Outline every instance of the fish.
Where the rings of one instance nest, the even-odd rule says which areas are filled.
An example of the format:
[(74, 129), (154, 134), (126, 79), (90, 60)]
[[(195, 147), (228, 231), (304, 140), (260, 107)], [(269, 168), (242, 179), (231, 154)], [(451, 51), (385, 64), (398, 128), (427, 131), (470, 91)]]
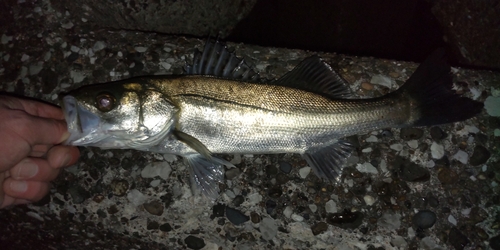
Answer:
[(334, 182), (339, 180), (346, 161), (355, 148), (347, 137), (380, 129), (430, 126), (466, 120), (480, 113), (484, 103), (459, 95), (452, 90), (453, 84), (450, 66), (446, 62), (444, 50), (437, 50), (426, 59), (400, 88), (383, 96), (372, 98), (357, 98), (352, 92), (348, 83), (319, 56), (313, 55), (303, 60), (292, 70), (277, 80), (262, 79), (252, 67), (229, 50), (224, 42), (210, 38), (202, 51), (195, 51), (192, 64), (185, 65), (185, 74), (144, 76), (111, 82), (88, 85), (60, 95), (61, 104), (71, 136), (66, 140), (67, 145), (99, 147), (105, 149), (132, 149), (151, 152), (174, 154), (183, 158), (188, 166), (193, 192), (202, 193), (210, 197), (218, 197), (218, 182), (223, 181), (224, 167), (235, 166), (217, 155), (224, 154), (268, 154), (291, 153), (300, 154), (319, 178)]

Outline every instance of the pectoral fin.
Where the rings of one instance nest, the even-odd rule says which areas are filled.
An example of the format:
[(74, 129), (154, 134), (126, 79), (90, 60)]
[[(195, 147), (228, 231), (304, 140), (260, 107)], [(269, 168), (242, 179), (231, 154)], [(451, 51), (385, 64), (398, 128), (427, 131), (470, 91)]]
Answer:
[(339, 140), (338, 142), (328, 146), (320, 148), (314, 149), (309, 149), (302, 155), (309, 165), (313, 170), (318, 177), (328, 180), (333, 181), (338, 179), (341, 174), (348, 157), (350, 156), (354, 148), (350, 142), (343, 140)]
[(205, 195), (210, 198), (215, 199), (218, 197), (219, 188), (218, 183), (223, 181), (224, 174), (224, 170), (223, 165), (230, 166), (234, 166), (234, 165), (224, 160), (220, 159), (216, 157), (209, 159), (199, 154), (192, 154), (185, 157), (185, 161), (189, 166), (192, 192), (196, 195), (200, 191)]
[(180, 141), (181, 141), (190, 147), (209, 160), (212, 158), (212, 154), (210, 151), (204, 144), (194, 137), (181, 131), (175, 130), (174, 133), (175, 137)]

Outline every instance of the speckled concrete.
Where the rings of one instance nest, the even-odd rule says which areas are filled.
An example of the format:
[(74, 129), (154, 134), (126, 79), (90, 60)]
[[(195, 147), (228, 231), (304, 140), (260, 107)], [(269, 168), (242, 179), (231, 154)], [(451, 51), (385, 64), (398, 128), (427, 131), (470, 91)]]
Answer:
[[(227, 170), (220, 197), (214, 202), (191, 194), (187, 167), (174, 156), (126, 150), (102, 150), (94, 148), (81, 148), (81, 161), (63, 171), (56, 181), (50, 195), (38, 203), (0, 210), (0, 249), (287, 249), (485, 249), (498, 243), (500, 191), (499, 137), (494, 135), (494, 129), (500, 127), (500, 118), (486, 109), (476, 118), (463, 122), (429, 128), (389, 129), (356, 136), (357, 152), (351, 158), (339, 184), (322, 183), (298, 155), (222, 155), (238, 167)], [(107, 31), (83, 22), (68, 27), (65, 20), (72, 14), (55, 12), (46, 1), (12, 5), (14, 21), (0, 32), (0, 90), (54, 102), (59, 93), (84, 85), (148, 74), (178, 74), (195, 49), (202, 48), (203, 40), (127, 31)], [(379, 96), (397, 89), (416, 68), (418, 64), (329, 54), (319, 54), (351, 84), (351, 88), (361, 97)], [(266, 78), (278, 77), (289, 71), (302, 59), (316, 53), (303, 51), (261, 47), (228, 43), (238, 55), (247, 59)], [(500, 74), (486, 71), (475, 71), (453, 68), (457, 91), (479, 101), (498, 97)]]

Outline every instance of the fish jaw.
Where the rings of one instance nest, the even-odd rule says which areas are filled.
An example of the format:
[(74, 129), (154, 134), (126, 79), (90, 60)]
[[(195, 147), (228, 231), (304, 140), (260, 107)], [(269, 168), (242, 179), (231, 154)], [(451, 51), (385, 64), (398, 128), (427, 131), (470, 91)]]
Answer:
[(80, 146), (97, 146), (107, 148), (122, 146), (115, 143), (111, 146), (106, 140), (109, 136), (102, 129), (102, 121), (100, 117), (93, 113), (83, 106), (78, 103), (77, 99), (70, 95), (67, 95), (61, 98), (61, 103), (69, 134), (70, 132), (70, 137), (63, 143), (67, 145)]
[(92, 129), (96, 127), (100, 122), (100, 118), (90, 112), (86, 109), (81, 107), (73, 96), (67, 95), (62, 98), (62, 105), (64, 116), (67, 123), (68, 131), (71, 135), (70, 136), (65, 143), (71, 145), (75, 145), (79, 139), (86, 137), (91, 133)]

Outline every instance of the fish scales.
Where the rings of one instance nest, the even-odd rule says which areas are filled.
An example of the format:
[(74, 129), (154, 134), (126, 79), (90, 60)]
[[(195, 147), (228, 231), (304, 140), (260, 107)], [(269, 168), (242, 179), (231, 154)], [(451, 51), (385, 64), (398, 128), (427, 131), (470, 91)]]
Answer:
[(273, 85), (250, 83), (203, 76), (188, 76), (167, 81), (155, 80), (150, 83), (171, 98), (175, 105), (179, 106), (179, 118), (176, 129), (195, 137), (208, 147), (211, 152), (216, 153), (232, 152), (239, 153), (302, 153), (312, 146), (319, 146), (334, 143), (338, 139), (349, 135), (361, 133), (381, 128), (402, 126), (409, 118), (409, 101), (404, 99), (385, 98), (349, 100), (333, 100), (320, 95), (302, 90)]

